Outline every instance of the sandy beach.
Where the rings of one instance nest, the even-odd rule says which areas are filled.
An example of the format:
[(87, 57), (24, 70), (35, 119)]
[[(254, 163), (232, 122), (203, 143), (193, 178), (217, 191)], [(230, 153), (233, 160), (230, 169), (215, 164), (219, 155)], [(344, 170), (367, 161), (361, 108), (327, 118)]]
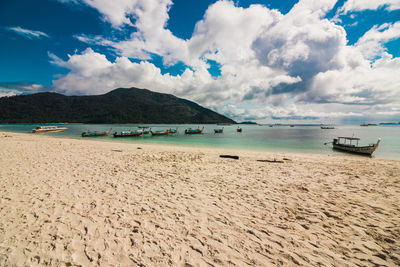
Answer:
[[(342, 154), (325, 155), (260, 152), (194, 147), (180, 147), (59, 138), (29, 134), (4, 133), (0, 134), (0, 266), (46, 265), (59, 266), (169, 266), (227, 266), (231, 265), (282, 266), (304, 265), (309, 266), (400, 266), (400, 161), (379, 159)], [(220, 158), (220, 154), (239, 155), (239, 160)], [(276, 159), (284, 163), (259, 162)]]

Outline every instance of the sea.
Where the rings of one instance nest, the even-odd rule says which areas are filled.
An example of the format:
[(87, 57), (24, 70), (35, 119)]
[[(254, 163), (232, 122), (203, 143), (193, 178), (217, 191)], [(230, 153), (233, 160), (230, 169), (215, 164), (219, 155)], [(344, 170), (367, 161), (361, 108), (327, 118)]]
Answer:
[[(135, 124), (0, 124), (0, 131), (24, 133), (30, 133), (36, 126), (55, 125), (68, 128), (66, 131), (50, 133), (40, 133), (44, 135), (82, 139), (81, 133), (89, 130), (105, 131), (112, 128), (112, 133), (127, 130), (138, 130), (140, 126), (149, 126), (153, 131), (178, 128), (178, 133), (167, 136), (155, 136), (147, 135), (136, 137), (115, 138), (111, 135), (103, 137), (95, 137), (96, 139), (141, 144), (145, 143), (179, 145), (230, 148), (278, 152), (291, 152), (320, 154), (345, 153), (333, 150), (331, 144), (324, 144), (331, 141), (337, 136), (360, 137), (359, 145), (365, 145), (376, 143), (378, 138), (383, 138), (373, 157), (400, 160), (400, 125), (374, 126), (344, 125), (336, 125), (334, 129), (321, 129), (319, 125), (279, 125), (239, 125), (242, 129), (241, 133), (236, 131), (238, 125), (192, 124), (194, 125), (158, 124), (139, 125)], [(203, 134), (193, 135), (185, 135), (184, 130), (188, 128), (199, 128), (204, 127)], [(223, 133), (215, 134), (214, 129), (224, 127)]]

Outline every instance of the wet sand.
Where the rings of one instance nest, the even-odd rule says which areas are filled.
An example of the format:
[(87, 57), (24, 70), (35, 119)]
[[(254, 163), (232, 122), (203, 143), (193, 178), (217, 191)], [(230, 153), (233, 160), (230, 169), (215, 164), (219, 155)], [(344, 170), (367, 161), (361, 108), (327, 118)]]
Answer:
[[(344, 154), (323, 155), (244, 151), (213, 148), (181, 147), (58, 138), (30, 134), (0, 133), (0, 266), (48, 265), (159, 266), (171, 265), (176, 266), (278, 265), (333, 266), (372, 266), (377, 265), (400, 266), (400, 161), (369, 158)], [(220, 158), (220, 154), (239, 155), (239, 160)], [(258, 162), (276, 159), (284, 163)]]

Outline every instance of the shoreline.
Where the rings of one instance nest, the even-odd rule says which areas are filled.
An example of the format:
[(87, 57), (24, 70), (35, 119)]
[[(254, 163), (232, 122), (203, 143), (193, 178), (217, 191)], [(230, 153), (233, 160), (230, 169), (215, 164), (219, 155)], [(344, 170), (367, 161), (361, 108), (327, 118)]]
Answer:
[[(350, 153), (335, 151), (331, 148), (327, 151), (316, 152), (314, 151), (308, 151), (306, 150), (302, 151), (295, 149), (286, 149), (278, 148), (280, 149), (266, 148), (262, 147), (258, 148), (253, 147), (251, 148), (245, 148), (241, 146), (234, 147), (230, 146), (230, 147), (222, 145), (220, 146), (213, 146), (205, 144), (187, 144), (173, 141), (169, 143), (159, 142), (148, 142), (133, 138), (124, 140), (122, 139), (116, 139), (112, 138), (106, 139), (108, 137), (90, 137), (83, 139), (79, 136), (73, 136), (53, 135), (49, 134), (37, 134), (33, 136), (40, 136), (52, 138), (71, 139), (75, 140), (94, 141), (116, 143), (137, 145), (162, 146), (193, 148), (216, 149), (232, 151), (242, 151), (246, 153), (250, 153), (283, 154), (306, 155), (317, 156), (342, 157), (346, 157), (367, 158), (389, 160), (400, 161), (400, 159), (393, 156), (381, 156), (377, 157), (373, 155), (372, 157), (368, 156)], [(33, 135), (29, 132), (23, 133), (19, 132), (5, 131), (0, 130), (0, 135), (2, 134), (9, 133), (27, 135)]]
[[(115, 142), (4, 132), (0, 132), (0, 266), (18, 265), (151, 265), (256, 265), (260, 266), (281, 265), (377, 265), (398, 266), (400, 262), (400, 250), (396, 243), (399, 239), (400, 213), (400, 185), (398, 181), (400, 161), (344, 155), (331, 155), (261, 152), (227, 149)], [(225, 153), (239, 156), (239, 160), (220, 158)], [(260, 162), (256, 160), (275, 160), (284, 162)]]

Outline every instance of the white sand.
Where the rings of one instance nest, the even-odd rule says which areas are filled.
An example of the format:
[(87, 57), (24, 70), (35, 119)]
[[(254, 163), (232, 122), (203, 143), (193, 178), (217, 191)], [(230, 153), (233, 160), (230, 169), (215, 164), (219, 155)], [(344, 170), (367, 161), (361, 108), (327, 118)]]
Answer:
[[(57, 266), (70, 265), (134, 266), (139, 265), (153, 266), (262, 265), (351, 266), (400, 265), (400, 161), (385, 160), (355, 156), (309, 155), (282, 153), (268, 153), (202, 148), (179, 147), (56, 138), (27, 134), (0, 133), (0, 266), (49, 265)], [(279, 159), (290, 158), (283, 163), (258, 162), (257, 159)], [(240, 156), (239, 160), (218, 158), (219, 154), (234, 154)]]

